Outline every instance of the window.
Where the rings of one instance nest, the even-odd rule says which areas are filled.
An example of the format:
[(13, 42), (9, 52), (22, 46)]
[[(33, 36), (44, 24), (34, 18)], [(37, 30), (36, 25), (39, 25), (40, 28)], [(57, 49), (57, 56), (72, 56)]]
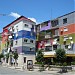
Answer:
[(33, 43), (33, 40), (30, 40), (30, 43)]
[(24, 38), (24, 42), (27, 42), (29, 40), (25, 39)]
[(48, 26), (48, 21), (44, 22), (40, 25), (42, 27), (40, 28)]
[(26, 63), (26, 57), (24, 57), (24, 63)]
[(64, 45), (66, 45), (66, 41), (64, 41)]
[(57, 30), (59, 29), (55, 30), (55, 35), (59, 35), (59, 30)]
[(53, 45), (53, 50), (57, 50), (57, 45)]
[(65, 49), (68, 49), (68, 45), (65, 45)]
[(34, 25), (32, 23), (32, 27), (34, 30)]
[(28, 25), (26, 24), (23, 25), (26, 27), (28, 27)]
[(13, 33), (15, 29), (13, 28), (15, 27), (12, 27)]
[(17, 45), (18, 41), (16, 39), (15, 44), (16, 45)]
[(18, 33), (18, 26), (16, 26), (16, 30)]
[(59, 24), (58, 20), (53, 20), (52, 22), (51, 20), (52, 27), (54, 27), (58, 25)]
[(33, 33), (31, 31), (31, 36), (33, 36)]
[(67, 23), (67, 18), (66, 18), (64, 19), (63, 20), (63, 24)]
[(45, 51), (52, 51), (52, 46), (46, 46), (45, 49)]
[(30, 48), (30, 51), (33, 51), (33, 48)]

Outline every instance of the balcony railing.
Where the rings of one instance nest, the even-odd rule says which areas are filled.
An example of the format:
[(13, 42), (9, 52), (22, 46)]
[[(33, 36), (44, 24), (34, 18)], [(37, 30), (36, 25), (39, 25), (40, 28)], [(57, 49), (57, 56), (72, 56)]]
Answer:
[(51, 36), (49, 35), (45, 35), (45, 38), (51, 38)]
[(59, 36), (59, 33), (58, 33), (54, 35), (52, 36), (55, 37)]
[(75, 54), (75, 52), (72, 50), (73, 51), (69, 50), (66, 50), (66, 54)]
[(51, 46), (51, 43), (46, 43), (45, 46)]

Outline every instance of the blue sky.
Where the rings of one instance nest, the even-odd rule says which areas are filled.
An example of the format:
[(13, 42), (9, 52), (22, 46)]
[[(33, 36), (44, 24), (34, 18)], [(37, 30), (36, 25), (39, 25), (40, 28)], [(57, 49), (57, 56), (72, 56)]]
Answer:
[(13, 21), (18, 17), (22, 15), (27, 17), (33, 20), (38, 23), (49, 20), (51, 19), (51, 15), (52, 16), (52, 20), (53, 19), (62, 15), (66, 14), (75, 10), (74, 7), (74, 2), (75, 0), (0, 0), (0, 14), (7, 14), (5, 15), (7, 16), (2, 16), (0, 15), (0, 32), (2, 32), (2, 28), (7, 25)]

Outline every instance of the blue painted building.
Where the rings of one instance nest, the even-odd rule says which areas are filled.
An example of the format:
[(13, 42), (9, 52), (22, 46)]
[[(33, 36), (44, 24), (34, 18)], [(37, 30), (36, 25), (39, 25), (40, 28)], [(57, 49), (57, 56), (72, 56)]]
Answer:
[[(27, 65), (27, 61), (30, 60), (34, 61), (32, 62), (35, 63), (35, 50), (36, 36), (35, 27), (36, 23), (27, 18), (23, 16), (20, 17), (5, 27), (4, 28), (5, 31), (7, 29), (9, 33), (11, 33), (8, 37), (8, 41), (9, 39), (12, 43), (11, 48), (12, 51), (16, 51), (15, 50), (18, 52), (19, 56), (17, 61), (18, 63), (18, 65), (25, 65), (23, 64)], [(10, 49), (10, 44), (8, 47), (8, 53)], [(4, 30), (3, 32), (5, 32)]]

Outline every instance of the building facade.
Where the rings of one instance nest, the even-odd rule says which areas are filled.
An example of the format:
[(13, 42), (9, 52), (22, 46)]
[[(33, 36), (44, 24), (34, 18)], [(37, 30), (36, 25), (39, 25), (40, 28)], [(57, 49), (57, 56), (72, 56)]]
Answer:
[(69, 59), (72, 59), (73, 56), (75, 56), (75, 38), (74, 40), (75, 36), (75, 11), (70, 13), (69, 13), (62, 16), (58, 17), (55, 19), (47, 21), (37, 25), (36, 27), (37, 39), (37, 45), (36, 46), (38, 51), (39, 49), (43, 51), (45, 59), (46, 58), (54, 58), (55, 56), (55, 50), (59, 48), (61, 48), (65, 50), (66, 52), (67, 58), (68, 60), (66, 61), (70, 60), (68, 61), (73, 61)]
[(27, 65), (27, 61), (30, 60), (32, 60), (34, 64), (35, 60), (35, 45), (36, 41), (34, 40), (36, 40), (35, 25), (36, 25), (35, 22), (34, 22), (27, 18), (23, 16), (20, 17), (5, 27), (3, 29), (3, 35), (2, 40), (3, 46), (3, 50), (9, 53), (11, 49), (11, 51), (17, 51), (19, 55), (17, 62), (18, 62), (18, 65), (23, 65), (23, 64)]
[(2, 51), (2, 33), (0, 33), (0, 54)]

